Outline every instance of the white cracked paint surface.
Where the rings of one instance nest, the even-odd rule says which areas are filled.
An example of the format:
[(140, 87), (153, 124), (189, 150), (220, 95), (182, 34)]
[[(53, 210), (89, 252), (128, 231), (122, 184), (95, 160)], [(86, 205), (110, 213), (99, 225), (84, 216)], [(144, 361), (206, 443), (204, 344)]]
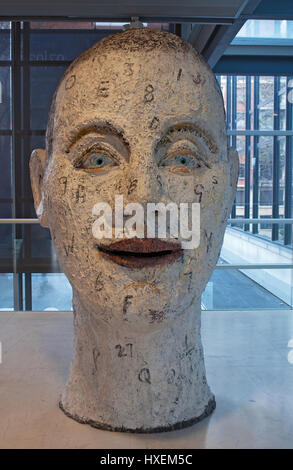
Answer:
[[(225, 227), (235, 195), (238, 167), (237, 151), (227, 148), (225, 116), (221, 93), (213, 72), (190, 44), (170, 33), (145, 29), (131, 29), (103, 39), (75, 60), (62, 78), (53, 101), (47, 132), (47, 150), (34, 150), (30, 160), (32, 186), (36, 211), (42, 225), (49, 226), (59, 261), (73, 288), (75, 347), (69, 379), (61, 399), (61, 407), (70, 417), (105, 429), (141, 432), (152, 432), (186, 426), (210, 413), (216, 404), (207, 382), (200, 333), (200, 299), (217, 261), (222, 244)], [(111, 249), (112, 239), (96, 240), (92, 234), (92, 208), (99, 200), (113, 205), (116, 194), (124, 195), (124, 203), (139, 202), (144, 206), (149, 202), (201, 202), (200, 247), (184, 251), (173, 261), (149, 264), (137, 254), (138, 265), (134, 267), (102, 251), (103, 247)], [(183, 164), (172, 156), (184, 154), (189, 160)], [(178, 240), (166, 239), (175, 245), (182, 241), (179, 235)]]

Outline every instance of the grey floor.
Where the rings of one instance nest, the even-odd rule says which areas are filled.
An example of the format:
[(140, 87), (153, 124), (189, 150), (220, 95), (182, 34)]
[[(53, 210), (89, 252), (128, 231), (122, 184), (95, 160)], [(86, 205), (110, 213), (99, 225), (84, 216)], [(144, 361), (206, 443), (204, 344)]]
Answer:
[(293, 389), (293, 314), (288, 310), (203, 312), (202, 327), (208, 381), (217, 399), (217, 407), (212, 416), (186, 430), (152, 435), (131, 435), (97, 430), (75, 422), (65, 416), (58, 408), (58, 399), (67, 377), (72, 351), (72, 314), (57, 312), (30, 313), (26, 312), (0, 312), (0, 340), (2, 344), (2, 363), (0, 367), (0, 448), (167, 448), (293, 448), (293, 407), (292, 403)]

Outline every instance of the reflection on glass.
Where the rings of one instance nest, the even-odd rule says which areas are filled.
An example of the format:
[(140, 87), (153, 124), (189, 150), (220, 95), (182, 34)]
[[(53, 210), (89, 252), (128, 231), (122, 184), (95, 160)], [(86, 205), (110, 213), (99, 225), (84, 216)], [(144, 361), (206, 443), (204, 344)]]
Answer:
[(260, 77), (259, 103), (259, 129), (264, 130), (272, 130), (274, 126), (274, 77)]
[(237, 77), (237, 92), (236, 113), (236, 128), (240, 130), (244, 130), (246, 127), (246, 77), (245, 77), (239, 76), (241, 77)]
[(13, 274), (11, 273), (0, 273), (0, 290), (1, 294), (0, 307), (0, 312), (2, 311), (9, 310), (13, 310), (14, 305), (13, 304)]
[[(285, 176), (286, 166), (285, 168), (286, 160), (286, 139), (283, 135), (283, 137), (278, 137), (279, 151), (279, 183), (278, 188), (279, 186), (278, 197), (278, 203), (279, 217), (284, 219), (285, 211)], [(279, 241), (284, 241), (284, 225), (279, 225)]]
[(10, 31), (11, 23), (9, 22), (0, 22), (0, 60), (10, 60), (11, 56), (10, 55), (11, 48), (10, 47)]
[(279, 96), (280, 110), (280, 117), (279, 115), (280, 123), (280, 129), (282, 130), (286, 130), (286, 116), (287, 98), (287, 94), (286, 77), (281, 77), (280, 80), (280, 89), (278, 92)]
[(31, 97), (30, 103), (31, 107), (30, 124), (32, 129), (42, 130), (46, 128), (49, 111), (53, 94), (66, 68), (67, 67), (61, 66), (39, 67), (30, 67), (31, 81), (30, 95)]
[(7, 218), (12, 216), (12, 205), (11, 174), (11, 137), (7, 136), (0, 135), (0, 154), (1, 160), (0, 183), (0, 218)]
[(65, 311), (72, 310), (72, 289), (65, 275), (61, 273), (32, 273), (32, 309), (38, 311)]
[(248, 20), (237, 34), (236, 38), (266, 38), (289, 39), (293, 39), (293, 21), (283, 20)]
[(237, 136), (236, 143), (236, 147), (238, 152), (239, 158), (239, 175), (237, 184), (236, 201), (236, 217), (245, 217), (245, 210), (244, 212), (245, 205), (245, 136)]
[[(0, 129), (2, 130), (7, 129), (11, 129), (11, 89), (10, 66), (0, 66)], [(0, 48), (1, 46), (1, 33), (0, 35)]]
[[(259, 218), (268, 218), (272, 217), (273, 188), (272, 184), (273, 170), (273, 137), (269, 136), (261, 136), (259, 139), (258, 150), (259, 148)], [(259, 225), (259, 234), (267, 237), (271, 238), (271, 233), (272, 225), (265, 223)]]
[[(216, 269), (213, 274), (202, 296), (202, 310), (236, 310), (279, 309), (290, 309), (291, 307), (283, 300), (266, 289), (259, 283), (253, 281), (243, 270), (229, 269)], [(259, 275), (265, 274), (264, 270), (258, 270)]]

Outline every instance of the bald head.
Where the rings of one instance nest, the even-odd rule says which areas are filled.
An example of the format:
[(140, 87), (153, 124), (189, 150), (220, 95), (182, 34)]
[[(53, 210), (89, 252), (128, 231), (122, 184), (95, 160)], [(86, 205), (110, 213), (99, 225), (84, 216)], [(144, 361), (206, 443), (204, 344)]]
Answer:
[[(88, 116), (92, 113), (98, 115), (105, 110), (111, 122), (111, 107), (117, 114), (118, 108), (123, 112), (123, 104), (127, 101), (132, 106), (134, 121), (137, 115), (143, 118), (143, 111), (153, 109), (155, 122), (156, 112), (165, 102), (166, 114), (170, 116), (178, 111), (177, 105), (184, 109), (186, 114), (193, 113), (196, 120), (205, 121), (207, 117), (211, 122), (211, 130), (219, 130), (225, 140), (225, 117), (222, 96), (213, 72), (190, 43), (171, 33), (144, 28), (127, 30), (104, 38), (82, 54), (72, 63), (63, 76), (53, 98), (48, 122), (46, 138), (47, 155), (51, 156), (55, 127), (59, 131), (73, 121), (74, 115), (78, 121), (83, 110)], [(128, 120), (130, 109), (128, 105)]]

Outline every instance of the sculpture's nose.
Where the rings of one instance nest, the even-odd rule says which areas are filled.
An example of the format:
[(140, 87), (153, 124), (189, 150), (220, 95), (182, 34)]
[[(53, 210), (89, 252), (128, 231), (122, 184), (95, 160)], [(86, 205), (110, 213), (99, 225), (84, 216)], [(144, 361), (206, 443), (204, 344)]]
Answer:
[(142, 161), (134, 166), (129, 177), (128, 190), (127, 196), (130, 201), (134, 202), (138, 202), (142, 204), (146, 204), (150, 202), (160, 202), (162, 195), (162, 183), (160, 178), (158, 169), (157, 165), (155, 161), (146, 162)]

